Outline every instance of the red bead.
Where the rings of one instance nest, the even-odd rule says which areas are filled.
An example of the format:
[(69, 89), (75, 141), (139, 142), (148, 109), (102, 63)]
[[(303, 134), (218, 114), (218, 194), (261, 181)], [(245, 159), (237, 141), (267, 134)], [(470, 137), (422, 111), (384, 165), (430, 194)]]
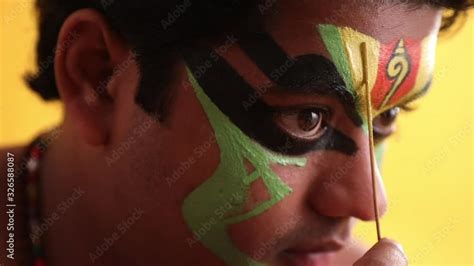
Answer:
[(35, 158), (39, 158), (41, 154), (41, 153), (40, 149), (36, 146), (34, 146), (31, 151), (31, 156)]

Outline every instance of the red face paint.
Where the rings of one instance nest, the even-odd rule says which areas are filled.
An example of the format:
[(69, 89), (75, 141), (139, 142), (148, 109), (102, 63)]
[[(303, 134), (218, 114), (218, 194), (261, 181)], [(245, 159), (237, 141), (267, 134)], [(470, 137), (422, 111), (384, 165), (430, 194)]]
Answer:
[(386, 44), (381, 44), (380, 51), (380, 57), (376, 81), (373, 89), (371, 93), (373, 106), (379, 110), (384, 109), (385, 107), (394, 105), (413, 92), (424, 89), (415, 86), (420, 67), (420, 61), (422, 48), (421, 41), (406, 39), (399, 40)]

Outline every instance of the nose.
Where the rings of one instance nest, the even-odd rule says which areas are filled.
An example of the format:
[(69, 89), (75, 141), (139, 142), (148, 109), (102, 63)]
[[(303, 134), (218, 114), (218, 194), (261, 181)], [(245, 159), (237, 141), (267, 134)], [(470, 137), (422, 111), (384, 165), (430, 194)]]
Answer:
[[(354, 217), (365, 221), (374, 220), (375, 218), (371, 169), (370, 153), (367, 135), (361, 137), (357, 142), (358, 150), (354, 155), (349, 156), (340, 154), (334, 155), (335, 158), (331, 160), (323, 166), (316, 179), (316, 183), (310, 194), (310, 198), (311, 204), (317, 213), (324, 216), (333, 217)], [(387, 205), (386, 193), (380, 173), (376, 162), (374, 162), (375, 166), (375, 171), (374, 175), (378, 215), (381, 216), (385, 213)]]

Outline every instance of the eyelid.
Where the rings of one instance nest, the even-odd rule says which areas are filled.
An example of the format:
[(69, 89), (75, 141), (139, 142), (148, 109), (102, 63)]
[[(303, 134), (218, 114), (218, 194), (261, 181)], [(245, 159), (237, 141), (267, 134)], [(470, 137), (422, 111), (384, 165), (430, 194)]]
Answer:
[(386, 139), (393, 135), (396, 131), (397, 119), (397, 117), (401, 111), (407, 110), (407, 112), (409, 112), (413, 110), (411, 109), (403, 109), (406, 108), (410, 108), (408, 107), (403, 105), (401, 106), (395, 106), (381, 113), (382, 114), (396, 108), (398, 108), (398, 110), (395, 118), (391, 124), (386, 127), (391, 131), (389, 132), (382, 132), (386, 130), (382, 129), (381, 130), (379, 129), (381, 128), (376, 125), (376, 119), (381, 119), (380, 115), (374, 118), (374, 127), (373, 125), (374, 139), (376, 144), (382, 142)]
[(317, 128), (321, 130), (317, 135), (310, 137), (303, 137), (296, 134), (274, 120), (277, 125), (281, 130), (285, 132), (286, 135), (290, 137), (294, 140), (299, 142), (309, 144), (319, 140), (326, 131), (328, 127), (329, 121), (330, 112), (329, 107), (324, 106), (306, 105), (295, 105), (297, 106), (281, 107), (276, 107), (274, 111), (273, 118), (278, 119), (284, 116), (298, 116), (301, 111), (307, 110), (311, 110), (321, 112), (320, 124)]
[(402, 111), (407, 112), (412, 112), (418, 109), (418, 106), (412, 106), (414, 105), (414, 101), (406, 103), (405, 103), (401, 105), (396, 106), (399, 107)]
[(417, 102), (418, 102), (417, 99), (413, 99), (405, 102), (400, 103), (391, 107), (387, 109), (383, 109), (385, 110), (377, 115), (379, 115), (383, 114), (385, 112), (397, 107), (401, 109), (401, 111), (409, 113), (410, 112), (416, 111), (418, 109)]
[(412, 106), (415, 105), (423, 98), (423, 96), (427, 94), (428, 90), (429, 89), (426, 89), (400, 103), (393, 107), (398, 107), (402, 109), (402, 110), (406, 112), (410, 112), (416, 110), (417, 108), (417, 106)]
[(273, 106), (274, 112), (276, 114), (282, 114), (301, 111), (301, 110), (312, 109), (317, 109), (323, 111), (324, 115), (325, 118), (329, 120), (332, 116), (333, 113), (331, 108), (329, 106), (323, 105), (311, 104), (313, 105), (307, 104), (300, 104), (302, 105), (282, 106)]

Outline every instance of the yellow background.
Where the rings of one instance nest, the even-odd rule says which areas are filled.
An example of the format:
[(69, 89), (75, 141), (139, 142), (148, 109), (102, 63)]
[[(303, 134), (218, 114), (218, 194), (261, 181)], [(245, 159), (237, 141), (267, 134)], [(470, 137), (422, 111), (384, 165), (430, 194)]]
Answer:
[[(434, 85), (428, 96), (420, 102), (418, 111), (403, 115), (399, 121), (399, 131), (389, 142), (383, 168), (384, 177), (390, 200), (389, 211), (382, 221), (382, 234), (398, 240), (402, 243), (413, 265), (472, 265), (473, 261), (472, 199), (473, 177), (472, 167), (473, 133), (473, 52), (473, 31), (474, 19), (470, 19), (460, 32), (452, 36), (441, 38), (437, 52), (437, 67), (434, 78)], [(22, 80), (22, 76), (27, 69), (31, 70), (35, 56), (34, 49), (36, 37), (35, 16), (32, 9), (32, 0), (1, 0), (0, 13), (1, 24), (0, 33), (0, 81), (0, 146), (25, 143), (38, 133), (61, 120), (61, 106), (57, 103), (44, 103), (38, 97), (28, 90)], [(375, 241), (375, 228), (373, 223), (358, 225), (356, 234), (370, 244)]]

